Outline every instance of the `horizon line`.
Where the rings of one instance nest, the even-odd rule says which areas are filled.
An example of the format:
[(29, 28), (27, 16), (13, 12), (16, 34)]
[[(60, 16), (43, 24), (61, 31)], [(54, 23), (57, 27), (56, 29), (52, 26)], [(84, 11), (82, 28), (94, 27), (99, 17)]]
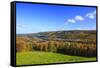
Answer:
[[(31, 34), (36, 33), (47, 32), (57, 32), (55, 31), (43, 31), (39, 32), (35, 32), (25, 33), (15, 33), (18, 34)], [(59, 31), (75, 31), (75, 30), (56, 30)], [(90, 31), (95, 30), (97, 29), (89, 29)], [(89, 31), (86, 29), (82, 30), (84, 31)], [(77, 29), (76, 28), (76, 32), (78, 30), (79, 32), (79, 29)], [(81, 30), (83, 29), (80, 29)]]

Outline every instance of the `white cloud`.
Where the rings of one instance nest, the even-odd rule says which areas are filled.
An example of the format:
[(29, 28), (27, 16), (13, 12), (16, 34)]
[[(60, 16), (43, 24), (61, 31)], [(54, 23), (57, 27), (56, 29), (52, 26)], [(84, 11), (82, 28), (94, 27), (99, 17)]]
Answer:
[(63, 24), (67, 25), (69, 23), (76, 23), (78, 21), (83, 21), (87, 18), (86, 17), (90, 19), (94, 19), (96, 15), (96, 10), (92, 11), (94, 12), (88, 13), (86, 15), (82, 16), (78, 15), (71, 19), (68, 19), (66, 23)]
[(91, 19), (94, 19), (96, 14), (96, 10), (90, 13), (87, 13), (86, 16), (87, 17)]
[(76, 17), (72, 19), (68, 19), (66, 23), (63, 23), (67, 25), (69, 23), (76, 23), (76, 21), (83, 21), (85, 19), (81, 16), (74, 16)]
[(75, 20), (79, 21), (83, 21), (85, 19), (81, 16), (75, 16)]
[(85, 16), (91, 19), (94, 19), (94, 15), (91, 13), (89, 13)]
[(68, 19), (68, 22), (71, 23), (75, 23), (77, 22), (73, 19)]
[(17, 27), (20, 28), (25, 28), (27, 26), (22, 24), (17, 24)]

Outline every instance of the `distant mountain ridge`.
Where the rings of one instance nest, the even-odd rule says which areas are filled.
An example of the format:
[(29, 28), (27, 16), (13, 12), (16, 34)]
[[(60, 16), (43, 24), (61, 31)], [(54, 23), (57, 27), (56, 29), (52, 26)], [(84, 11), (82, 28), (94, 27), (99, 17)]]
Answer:
[(92, 39), (96, 38), (96, 30), (71, 30), (67, 31), (57, 31), (43, 32), (36, 33), (24, 34), (17, 34), (17, 37), (27, 37), (34, 40), (43, 40), (56, 39)]

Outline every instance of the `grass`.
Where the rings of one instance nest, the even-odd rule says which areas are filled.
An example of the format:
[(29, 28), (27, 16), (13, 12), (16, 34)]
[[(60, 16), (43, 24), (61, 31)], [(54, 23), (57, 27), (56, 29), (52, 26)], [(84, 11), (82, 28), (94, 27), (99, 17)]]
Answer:
[(89, 58), (85, 57), (73, 56), (56, 53), (48, 52), (32, 51), (34, 52), (19, 52), (15, 55), (17, 55), (16, 60), (16, 64), (19, 65), (24, 65), (37, 64), (43, 64), (56, 63), (70, 62), (76, 62), (89, 61), (96, 61), (96, 57)]

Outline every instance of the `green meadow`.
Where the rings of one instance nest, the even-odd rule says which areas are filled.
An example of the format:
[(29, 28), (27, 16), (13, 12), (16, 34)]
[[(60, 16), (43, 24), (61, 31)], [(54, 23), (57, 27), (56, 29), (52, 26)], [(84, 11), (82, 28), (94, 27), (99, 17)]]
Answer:
[(30, 52), (19, 52), (15, 53), (17, 54), (16, 58), (17, 60), (16, 61), (17, 65), (25, 65), (38, 64), (43, 64), (56, 63), (62, 63), (67, 62), (65, 63), (70, 62), (77, 62), (90, 61), (96, 61), (96, 57), (88, 57), (90, 58), (84, 57), (74, 56), (66, 55), (57, 53), (47, 52), (37, 51), (34, 51)]

